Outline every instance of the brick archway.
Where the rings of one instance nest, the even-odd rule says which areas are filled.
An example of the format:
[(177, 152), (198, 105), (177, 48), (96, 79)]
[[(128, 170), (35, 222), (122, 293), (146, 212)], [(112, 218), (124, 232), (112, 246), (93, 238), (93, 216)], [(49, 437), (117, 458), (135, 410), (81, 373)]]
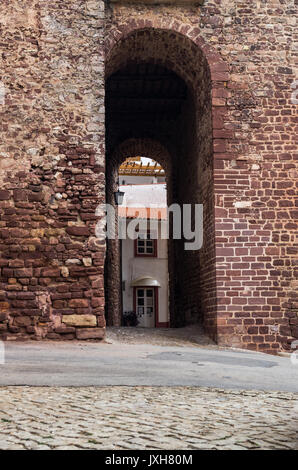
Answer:
[[(199, 52), (206, 63), (210, 76), (210, 81), (212, 97), (212, 117), (213, 121), (214, 157), (216, 160), (216, 154), (221, 154), (227, 143), (231, 133), (225, 130), (224, 124), (228, 121), (227, 110), (228, 86), (230, 79), (229, 67), (220, 54), (211, 46), (207, 43), (198, 27), (186, 24), (176, 19), (166, 18), (158, 15), (150, 19), (129, 18), (124, 22), (120, 15), (120, 22), (116, 24), (115, 17), (113, 23), (106, 25), (104, 46), (105, 52), (105, 76), (107, 77), (116, 70), (110, 65), (112, 56), (118, 45), (135, 33), (144, 31), (149, 29), (157, 31), (162, 31), (173, 34), (189, 44)], [(182, 77), (187, 81), (189, 86), (193, 87), (193, 81), (185, 75)], [(173, 62), (169, 61), (169, 67), (175, 65)]]
[[(229, 68), (219, 53), (216, 52), (205, 40), (202, 36), (199, 28), (194, 26), (188, 25), (175, 19), (168, 18), (166, 19), (158, 16), (152, 19), (148, 19), (144, 20), (135, 18), (129, 19), (124, 23), (122, 22), (115, 24), (115, 20), (111, 25), (106, 25), (105, 45), (105, 62), (108, 64), (114, 49), (119, 43), (137, 31), (142, 31), (150, 29), (164, 31), (178, 35), (183, 39), (190, 42), (200, 51), (207, 61), (211, 74), (212, 82), (225, 82), (229, 80)], [(107, 75), (111, 72), (106, 66), (106, 73)]]
[(166, 170), (169, 160), (170, 162), (170, 156), (169, 152), (166, 147), (159, 142), (149, 138), (132, 138), (126, 140), (119, 145), (115, 150), (111, 158), (112, 161), (119, 162), (123, 162), (128, 156), (132, 156), (141, 155), (145, 157), (150, 158), (159, 162)]
[[(113, 180), (112, 183), (113, 190), (117, 190), (115, 184), (119, 167), (125, 160), (128, 156), (140, 156), (152, 159), (160, 164), (163, 168), (165, 170), (168, 194), (171, 194), (173, 180), (171, 154), (165, 146), (158, 141), (150, 138), (130, 138), (132, 139), (127, 139), (117, 146), (107, 163), (107, 170), (108, 174), (112, 175)], [(168, 199), (171, 200), (171, 195)]]
[[(144, 24), (141, 19), (138, 23), (134, 20), (107, 29), (106, 44), (106, 83), (120, 71), (138, 64), (139, 67), (146, 67), (146, 64), (153, 64), (157, 67), (163, 67), (175, 74), (186, 84), (188, 91), (187, 108), (184, 121), (179, 129), (185, 141), (177, 146), (171, 139), (160, 139), (158, 134), (143, 129), (138, 135), (128, 135), (123, 131), (114, 135), (110, 131), (112, 122), (107, 114), (107, 169), (109, 173), (109, 162), (116, 148), (125, 140), (131, 138), (151, 138), (158, 140), (168, 148), (171, 155), (175, 155), (173, 166), (184, 163), (183, 175), (178, 175), (173, 186), (177, 184), (176, 199), (183, 203), (204, 203), (205, 244), (199, 255), (181, 254), (176, 255), (183, 263), (187, 274), (181, 274), (175, 282), (176, 300), (181, 299), (179, 309), (184, 310), (182, 323), (175, 322), (175, 326), (181, 326), (187, 317), (192, 317), (194, 311), (200, 311), (199, 316), (204, 316), (204, 325), (209, 334), (215, 339), (217, 334), (217, 302), (215, 256), (214, 203), (214, 185), (213, 174), (214, 156), (222, 152), (226, 145), (223, 129), (226, 109), (226, 82), (228, 78), (228, 68), (219, 55), (213, 51), (201, 38), (196, 28), (188, 28), (177, 22), (166, 24), (164, 20), (155, 19)], [(107, 186), (110, 177), (107, 172)]]
[[(108, 203), (114, 205), (113, 193), (117, 190), (118, 184), (118, 173), (119, 167), (125, 160), (128, 156), (141, 156), (153, 159), (162, 165), (166, 172), (166, 176), (168, 187), (167, 193), (170, 194), (171, 190), (169, 187), (172, 181), (171, 174), (171, 158), (167, 148), (157, 141), (149, 138), (134, 138), (127, 139), (117, 146), (114, 151), (107, 160), (106, 179), (107, 188), (106, 197)], [(107, 240), (107, 249), (105, 273), (106, 320), (108, 325), (118, 326), (121, 325), (121, 275), (120, 248), (118, 240)]]

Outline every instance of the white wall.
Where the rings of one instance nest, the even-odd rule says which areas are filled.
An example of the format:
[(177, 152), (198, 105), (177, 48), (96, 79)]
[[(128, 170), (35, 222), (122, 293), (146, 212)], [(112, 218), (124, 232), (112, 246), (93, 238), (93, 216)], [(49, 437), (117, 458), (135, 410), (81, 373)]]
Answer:
[[(119, 185), (129, 185), (148, 184), (152, 184), (156, 183), (165, 182), (166, 179), (165, 176), (160, 177), (150, 176), (138, 176), (120, 175), (119, 178)], [(125, 181), (125, 183), (122, 182)]]
[(167, 207), (167, 192), (165, 183), (160, 183), (158, 184), (150, 184), (128, 185), (124, 185), (119, 187), (120, 191), (124, 191), (124, 197), (122, 205), (124, 207), (154, 207), (163, 208)]
[(149, 276), (154, 278), (160, 283), (161, 287), (158, 288), (159, 310), (158, 322), (169, 322), (168, 287), (168, 253), (167, 240), (157, 240), (157, 257), (134, 257), (134, 240), (122, 240), (122, 280), (125, 281), (125, 291), (123, 291), (123, 311), (130, 311), (134, 310), (133, 299), (133, 287), (130, 286), (131, 282), (140, 277), (145, 276)]

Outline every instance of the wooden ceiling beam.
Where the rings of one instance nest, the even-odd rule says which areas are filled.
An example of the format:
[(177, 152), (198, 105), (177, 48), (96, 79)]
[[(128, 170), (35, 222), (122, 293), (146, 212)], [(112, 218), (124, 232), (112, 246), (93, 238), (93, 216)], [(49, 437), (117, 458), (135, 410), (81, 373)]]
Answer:
[(141, 176), (139, 175), (155, 176), (157, 175), (161, 176), (165, 174), (164, 169), (157, 163), (151, 165), (149, 161), (147, 165), (141, 164), (140, 165), (132, 162), (125, 162), (120, 166), (119, 171), (119, 175), (136, 175)]

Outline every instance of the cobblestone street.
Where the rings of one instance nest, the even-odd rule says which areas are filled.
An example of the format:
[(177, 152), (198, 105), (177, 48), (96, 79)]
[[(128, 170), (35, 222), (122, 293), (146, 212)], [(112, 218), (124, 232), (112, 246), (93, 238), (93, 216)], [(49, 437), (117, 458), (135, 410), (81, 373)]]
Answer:
[(82, 387), (78, 388), (4, 387), (0, 389), (0, 449), (107, 449), (111, 450), (148, 449), (156, 450), (163, 449), (298, 449), (298, 397), (290, 393), (271, 392), (233, 391), (216, 389), (185, 387)]

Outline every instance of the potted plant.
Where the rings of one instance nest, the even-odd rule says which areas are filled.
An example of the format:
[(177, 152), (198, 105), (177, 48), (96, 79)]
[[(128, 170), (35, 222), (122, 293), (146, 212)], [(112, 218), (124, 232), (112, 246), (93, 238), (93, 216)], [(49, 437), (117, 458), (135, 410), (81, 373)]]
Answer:
[(139, 322), (137, 317), (136, 312), (132, 311), (125, 311), (123, 314), (123, 326), (130, 326), (134, 327), (138, 325)]

